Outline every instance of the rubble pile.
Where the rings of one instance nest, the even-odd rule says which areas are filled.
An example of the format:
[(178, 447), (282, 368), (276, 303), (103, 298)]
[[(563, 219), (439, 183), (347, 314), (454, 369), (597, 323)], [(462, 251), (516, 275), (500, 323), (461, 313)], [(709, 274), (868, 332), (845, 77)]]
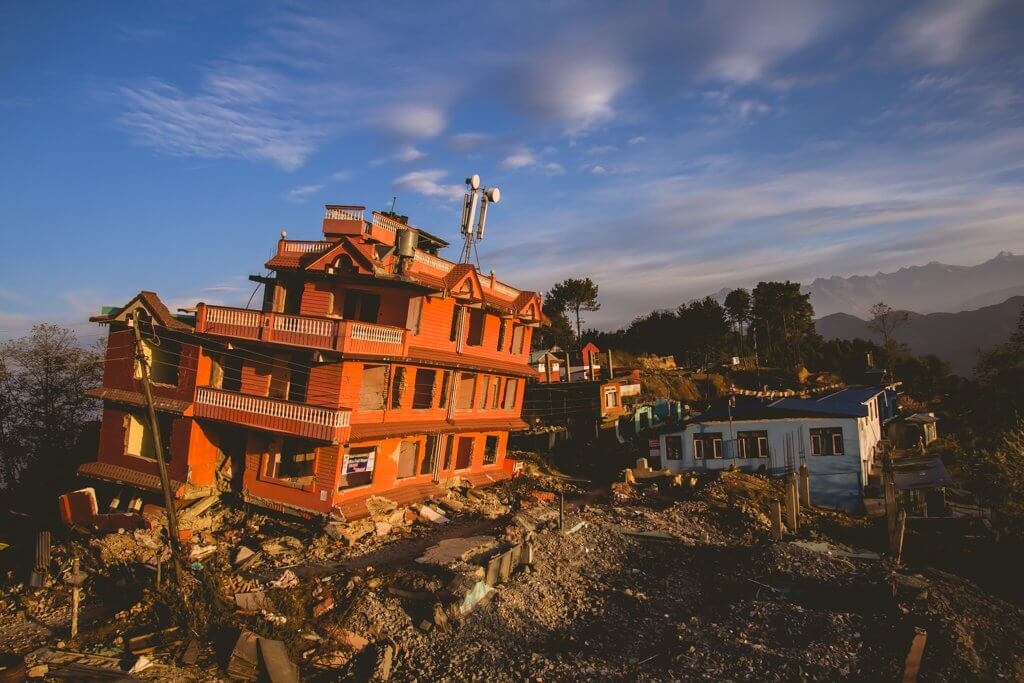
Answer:
[[(155, 583), (171, 562), (162, 526), (75, 539), (54, 545), (51, 575), (38, 590), (9, 580), (0, 599), (0, 650), (22, 654), (33, 676), (112, 678), (128, 674), (140, 680), (460, 680), (773, 679), (899, 679), (915, 628), (928, 632), (921, 674), (931, 680), (1024, 678), (1024, 610), (995, 599), (959, 577), (926, 568), (904, 569), (848, 538), (872, 538), (868, 522), (817, 509), (803, 510), (800, 531), (773, 542), (766, 507), (782, 493), (775, 479), (730, 471), (680, 486), (678, 482), (616, 484), (607, 499), (539, 463), (522, 476), (482, 490), (456, 479), (432, 500), (404, 507), (384, 498), (370, 499), (367, 519), (309, 524), (209, 500), (187, 518), (187, 610), (170, 582)], [(74, 639), (68, 634), (74, 557), (89, 580), (80, 586), (80, 631)], [(567, 497), (566, 518), (559, 525), (559, 493)]]

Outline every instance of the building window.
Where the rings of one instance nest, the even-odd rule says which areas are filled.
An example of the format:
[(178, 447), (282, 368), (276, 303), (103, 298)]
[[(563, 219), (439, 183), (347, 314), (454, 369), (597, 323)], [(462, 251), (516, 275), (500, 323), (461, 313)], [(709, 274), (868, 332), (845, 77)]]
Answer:
[(504, 399), (502, 405), (502, 409), (514, 409), (517, 396), (518, 384), (518, 379), (510, 378), (506, 379), (505, 386)]
[(474, 346), (481, 346), (483, 342), (485, 320), (486, 312), (482, 309), (469, 309), (468, 320), (468, 327), (466, 341), (467, 345)]
[(500, 407), (501, 393), (501, 383), (502, 381), (500, 377), (496, 377), (494, 380), (494, 388), (492, 394), (492, 409), (496, 410)]
[(445, 408), (448, 406), (449, 396), (449, 392), (451, 381), (452, 371), (442, 371), (442, 380), (439, 395), (439, 400), (438, 404), (439, 408)]
[(617, 398), (617, 391), (613, 388), (609, 388), (604, 390), (604, 404), (605, 408), (613, 408), (617, 407), (618, 403)]
[(696, 459), (715, 458), (722, 458), (722, 433), (703, 433), (701, 434), (695, 434), (693, 438), (694, 451), (694, 455)]
[(289, 393), (290, 381), (290, 373), (287, 356), (281, 355), (275, 355), (270, 363), (269, 368), (270, 378), (267, 393), (267, 397), (281, 400), (286, 400)]
[(342, 315), (344, 319), (377, 324), (380, 310), (380, 295), (372, 293), (351, 290), (344, 293), (344, 306)]
[(428, 409), (432, 407), (434, 387), (436, 379), (437, 371), (420, 368), (416, 369), (413, 403), (413, 409)]
[(412, 297), (409, 302), (407, 320), (407, 328), (411, 331), (414, 336), (420, 334), (420, 324), (421, 322), (424, 297)]
[[(141, 412), (128, 412), (124, 417), (125, 437), (125, 454), (156, 460), (156, 448), (148, 416)], [(160, 433), (160, 442), (162, 446), (165, 460), (169, 462), (171, 458), (170, 440), (174, 416), (163, 413), (157, 413), (157, 420)]]
[(458, 305), (454, 305), (452, 315), (450, 331), (450, 341), (455, 342), (458, 338), (460, 316), (462, 308)]
[(499, 437), (495, 435), (490, 435), (486, 437), (485, 442), (484, 456), (483, 463), (486, 465), (495, 463), (497, 459), (499, 441)]
[(224, 390), (237, 392), (241, 391), (241, 381), (243, 358), (234, 354), (224, 354), (222, 357), (223, 377), (222, 384), (219, 388), (223, 388)]
[(471, 464), (474, 447), (474, 437), (458, 437), (455, 468), (457, 470), (469, 468)]
[(831, 428), (814, 428), (810, 429), (811, 451), (812, 455), (844, 455), (844, 444), (842, 427), (833, 427)]
[(488, 403), (488, 391), (489, 393), (492, 378), (489, 376), (483, 376), (482, 387), (480, 402), (480, 410), (486, 410)]
[(425, 443), (424, 454), (419, 471), (421, 475), (431, 474), (433, 470), (439, 443), (439, 437), (434, 435), (430, 435), (426, 437)]
[(455, 437), (452, 435), (448, 435), (445, 439), (445, 447), (443, 463), (443, 467), (442, 469), (446, 471), (452, 469), (452, 461)]
[(402, 479), (415, 476), (416, 472), (416, 467), (419, 451), (420, 441), (404, 441), (400, 443), (397, 471), (397, 478)]
[(475, 395), (477, 375), (468, 373), (461, 373), (457, 387), (455, 408), (458, 410), (471, 410), (473, 407), (473, 400)]
[(507, 320), (500, 320), (498, 335), (497, 346), (497, 351), (502, 351), (505, 343), (506, 329)]
[(288, 400), (294, 402), (305, 403), (307, 399), (308, 391), (310, 368), (304, 364), (294, 363), (289, 371), (290, 377), (288, 392)]
[(340, 488), (344, 488), (367, 485), (372, 482), (375, 463), (376, 447), (352, 448), (343, 457)]
[(683, 445), (682, 436), (676, 435), (665, 436), (666, 452), (666, 460), (682, 460)]
[(404, 366), (397, 366), (394, 370), (390, 391), (390, 408), (401, 408), (407, 384), (406, 382), (407, 370)]
[(510, 352), (514, 354), (522, 353), (525, 333), (525, 327), (521, 325), (516, 325), (513, 323), (512, 341), (510, 347)]
[(764, 458), (769, 457), (768, 448), (768, 440), (767, 431), (741, 431), (737, 433), (737, 446), (739, 458)]
[(285, 438), (280, 453), (271, 455), (267, 474), (270, 478), (299, 480), (297, 479), (306, 479), (311, 482), (315, 471), (316, 449), (306, 442), (299, 439)]
[[(143, 339), (142, 344), (142, 351), (147, 363), (150, 379), (153, 383), (171, 386), (176, 386), (178, 381), (181, 347), (178, 343), (168, 339), (161, 338), (158, 343)], [(142, 379), (140, 360), (135, 360), (134, 379)]]
[(364, 365), (361, 379), (359, 406), (360, 410), (369, 411), (382, 410), (384, 406), (386, 393), (387, 365)]

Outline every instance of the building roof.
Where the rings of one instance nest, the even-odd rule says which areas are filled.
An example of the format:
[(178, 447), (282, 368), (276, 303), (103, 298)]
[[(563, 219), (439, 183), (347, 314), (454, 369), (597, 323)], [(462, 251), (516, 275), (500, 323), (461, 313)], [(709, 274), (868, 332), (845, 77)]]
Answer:
[(695, 417), (693, 422), (707, 422), (733, 420), (760, 420), (823, 416), (828, 417), (855, 418), (868, 416), (868, 408), (865, 403), (885, 390), (879, 387), (849, 387), (818, 398), (781, 398), (768, 403), (756, 398), (744, 400), (736, 396), (737, 404), (731, 408), (724, 406), (707, 411)]
[(904, 418), (904, 421), (917, 424), (934, 423), (938, 422), (938, 418), (934, 414), (928, 413), (923, 413), (919, 412), (911, 415)]
[(145, 309), (157, 324), (167, 329), (186, 332), (191, 331), (193, 327), (172, 314), (155, 293), (148, 291), (141, 291), (125, 305), (98, 316), (89, 317), (90, 322), (105, 323), (119, 321), (123, 322), (127, 315), (137, 305)]
[(893, 460), (893, 467), (894, 485), (897, 490), (907, 490), (951, 487), (955, 485), (941, 459), (936, 457), (921, 457), (919, 458), (901, 458)]

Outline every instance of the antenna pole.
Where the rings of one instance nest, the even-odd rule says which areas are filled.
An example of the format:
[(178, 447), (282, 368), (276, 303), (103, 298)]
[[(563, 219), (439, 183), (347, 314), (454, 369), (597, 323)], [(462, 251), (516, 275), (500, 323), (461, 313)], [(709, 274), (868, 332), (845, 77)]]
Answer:
[(395, 213), (396, 204), (397, 200), (397, 196), (393, 196), (392, 200), (391, 211), (392, 214)]

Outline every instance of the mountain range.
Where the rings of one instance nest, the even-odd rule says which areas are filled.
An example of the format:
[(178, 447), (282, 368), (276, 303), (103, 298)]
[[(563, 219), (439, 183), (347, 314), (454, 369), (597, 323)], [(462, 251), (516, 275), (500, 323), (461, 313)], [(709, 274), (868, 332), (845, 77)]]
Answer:
[[(894, 338), (905, 345), (916, 355), (934, 355), (948, 362), (955, 373), (967, 377), (973, 376), (979, 350), (986, 350), (1006, 341), (1015, 329), (1024, 304), (1024, 296), (1014, 296), (997, 304), (953, 313), (940, 312), (923, 314), (908, 311), (909, 320), (895, 331)], [(847, 313), (834, 313), (816, 320), (817, 332), (827, 339), (835, 338), (848, 339), (861, 338), (881, 343), (881, 337), (868, 327), (868, 321)]]
[[(913, 311), (922, 314), (971, 310), (999, 303), (1011, 297), (1024, 295), (1024, 255), (1016, 255), (1010, 252), (1001, 252), (994, 258), (975, 266), (961, 266), (932, 262), (922, 266), (905, 267), (891, 273), (879, 272), (873, 275), (819, 278), (802, 287), (803, 291), (810, 294), (816, 317), (822, 317), (837, 313), (844, 313), (867, 318), (870, 307), (881, 300), (895, 309)], [(722, 302), (730, 290), (725, 288), (711, 296)]]

